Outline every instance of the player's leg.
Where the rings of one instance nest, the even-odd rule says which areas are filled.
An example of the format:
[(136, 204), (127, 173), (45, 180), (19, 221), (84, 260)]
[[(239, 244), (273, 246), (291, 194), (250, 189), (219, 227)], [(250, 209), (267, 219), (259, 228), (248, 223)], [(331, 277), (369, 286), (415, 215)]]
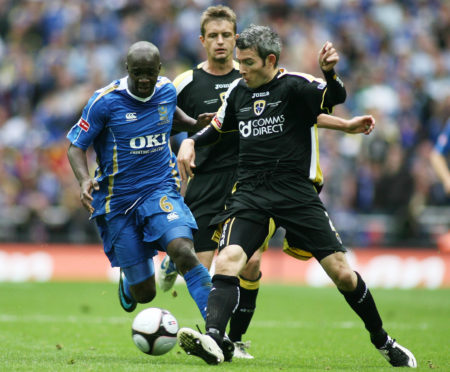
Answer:
[(258, 294), (261, 275), (260, 268), (262, 250), (257, 250), (250, 259), (239, 275), (239, 290), (240, 294), (238, 307), (232, 315), (230, 320), (229, 337), (234, 344), (234, 357), (245, 359), (253, 359), (252, 355), (248, 353), (249, 342), (242, 342), (242, 337), (247, 331), (256, 308), (256, 299)]
[(121, 268), (123, 294), (127, 297), (125, 300), (133, 299), (138, 303), (148, 303), (152, 301), (156, 295), (156, 290), (153, 259), (149, 259), (128, 267)]
[(108, 221), (102, 217), (97, 217), (96, 222), (104, 244), (104, 249), (113, 267), (120, 266), (119, 295), (119, 300), (121, 305), (125, 311), (130, 312), (136, 308), (137, 303), (146, 303), (151, 301), (155, 297), (156, 291), (154, 273), (154, 269), (152, 257), (157, 254), (156, 250), (147, 248), (142, 240), (142, 234), (133, 217), (119, 215)]
[[(226, 326), (232, 314), (237, 307), (239, 300), (239, 280), (238, 275), (245, 265), (247, 260), (262, 244), (267, 236), (268, 228), (268, 223), (264, 225), (256, 223), (246, 219), (233, 218), (225, 222), (219, 246), (219, 253), (216, 260), (216, 272), (212, 279), (213, 285), (208, 300), (208, 310), (206, 322), (206, 337), (211, 337), (220, 347), (222, 344)], [(188, 353), (202, 357), (207, 362), (206, 358), (198, 354), (198, 350), (192, 350), (192, 345), (196, 344), (197, 339), (200, 343), (203, 338), (194, 331), (182, 328), (179, 333), (180, 346)]]
[(371, 341), (384, 357), (394, 366), (404, 366), (416, 368), (417, 364), (415, 357), (409, 350), (399, 344), (387, 334), (383, 327), (382, 321), (371, 293), (361, 276), (356, 272), (352, 270), (343, 252), (337, 252), (327, 255), (319, 261), (321, 265), (343, 295), (347, 302), (350, 306), (364, 322), (366, 328), (369, 332)]
[[(194, 247), (196, 253), (199, 260), (209, 271), (211, 267), (217, 245), (211, 238), (214, 234), (215, 228), (208, 226), (212, 216), (210, 215), (205, 215), (196, 219), (198, 229), (193, 233)], [(159, 286), (163, 291), (167, 291), (171, 289), (175, 283), (178, 274), (176, 266), (168, 255), (162, 261), (158, 273), (158, 282)]]

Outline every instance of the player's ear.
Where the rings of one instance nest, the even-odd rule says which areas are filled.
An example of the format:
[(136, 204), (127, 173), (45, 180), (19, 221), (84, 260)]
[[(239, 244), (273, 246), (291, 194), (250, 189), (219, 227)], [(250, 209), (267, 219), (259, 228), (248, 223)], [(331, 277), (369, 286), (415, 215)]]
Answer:
[(268, 66), (274, 67), (276, 66), (276, 62), (277, 60), (275, 55), (273, 54), (269, 54), (266, 58), (266, 62), (270, 65)]
[(236, 34), (235, 37), (236, 41), (239, 37), (239, 34)]
[(203, 45), (204, 45), (205, 39), (203, 35), (199, 35), (199, 39), (202, 44)]

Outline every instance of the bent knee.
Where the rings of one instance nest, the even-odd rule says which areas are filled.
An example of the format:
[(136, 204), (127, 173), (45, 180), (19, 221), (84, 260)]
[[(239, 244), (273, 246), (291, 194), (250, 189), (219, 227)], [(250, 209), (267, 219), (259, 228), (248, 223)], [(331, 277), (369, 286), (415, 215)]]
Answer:
[(357, 278), (355, 273), (351, 270), (342, 270), (338, 272), (337, 272), (334, 278), (332, 278), (337, 287), (342, 290), (347, 291), (351, 291), (355, 289), (356, 288)]

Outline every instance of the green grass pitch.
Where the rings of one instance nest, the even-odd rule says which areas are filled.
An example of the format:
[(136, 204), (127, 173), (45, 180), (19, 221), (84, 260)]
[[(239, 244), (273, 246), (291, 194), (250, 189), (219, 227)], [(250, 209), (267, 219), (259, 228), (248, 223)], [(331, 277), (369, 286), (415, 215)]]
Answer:
[[(157, 357), (149, 356), (139, 351), (132, 343), (130, 325), (135, 314), (146, 307), (155, 306), (169, 309), (183, 326), (194, 327), (198, 324), (204, 329), (203, 320), (184, 286), (175, 286), (177, 294), (159, 292), (154, 301), (148, 306), (140, 305), (134, 313), (128, 314), (121, 309), (117, 299), (117, 285), (109, 283), (51, 283), (0, 283), (0, 371), (106, 371), (110, 372), (129, 371), (259, 371), (388, 371), (392, 369), (371, 345), (362, 323), (350, 309), (336, 289), (262, 284), (258, 300), (258, 308), (244, 340), (252, 340), (251, 353), (255, 356), (255, 360), (237, 360), (217, 366), (208, 366), (200, 359), (188, 356), (177, 346), (165, 355)], [(372, 289), (387, 331), (416, 355), (419, 370), (431, 370), (450, 371), (450, 289), (424, 290)]]

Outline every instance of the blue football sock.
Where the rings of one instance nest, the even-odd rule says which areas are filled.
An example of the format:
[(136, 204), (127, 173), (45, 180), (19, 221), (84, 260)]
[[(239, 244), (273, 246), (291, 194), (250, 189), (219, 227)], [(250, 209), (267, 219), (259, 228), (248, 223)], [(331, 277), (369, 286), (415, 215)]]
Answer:
[(206, 320), (206, 311), (208, 298), (210, 290), (212, 285), (211, 278), (207, 269), (201, 264), (199, 264), (185, 274), (184, 277), (190, 294), (196, 303), (204, 319)]

